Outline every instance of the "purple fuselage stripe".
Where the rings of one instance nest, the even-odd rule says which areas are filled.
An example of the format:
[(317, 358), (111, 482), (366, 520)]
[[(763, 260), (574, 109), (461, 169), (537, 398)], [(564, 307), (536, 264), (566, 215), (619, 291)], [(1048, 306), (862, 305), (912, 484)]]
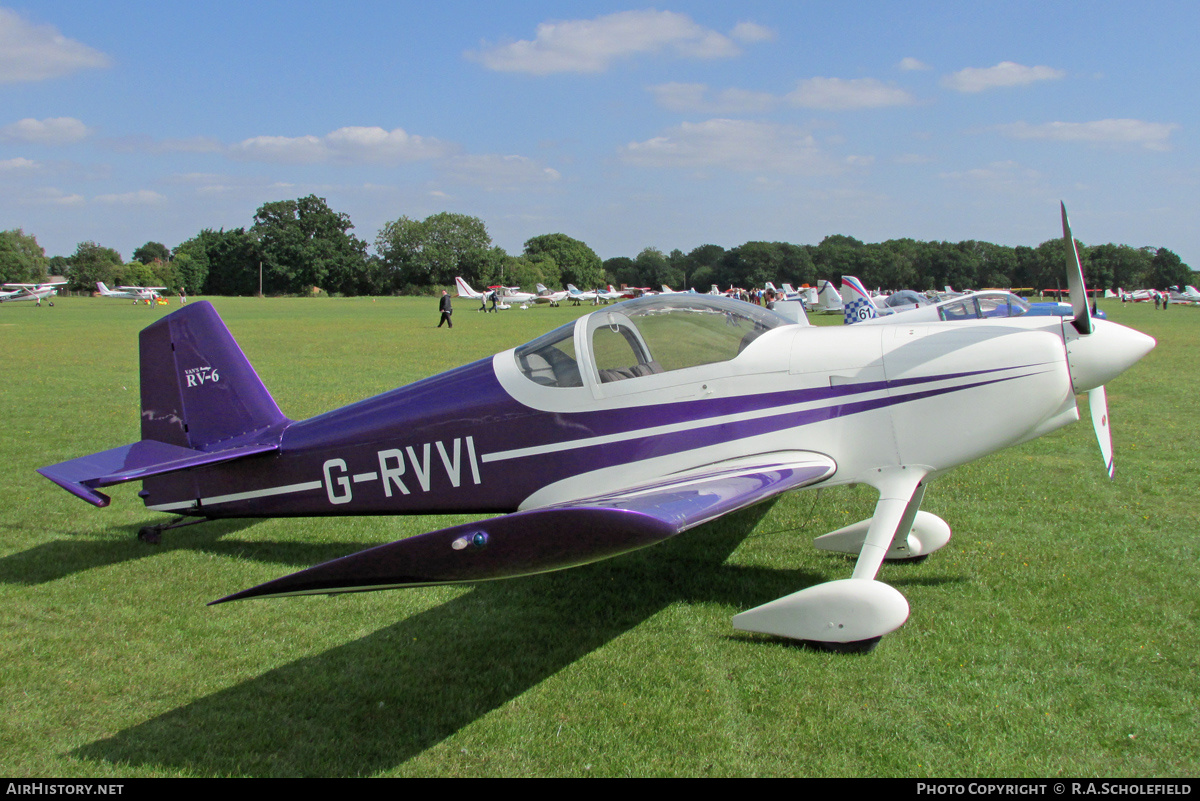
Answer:
[[(546, 412), (523, 406), (502, 390), (489, 358), (284, 428), (279, 452), (145, 480), (144, 497), (148, 505), (164, 505), (199, 498), (208, 502), (196, 511), (210, 516), (279, 516), (514, 511), (527, 496), (548, 484), (587, 472), (804, 426), (1038, 373), (1037, 365), (1022, 365), (1021, 374), (987, 378), (1002, 370), (985, 370), (734, 397), (675, 402), (650, 407), (577, 412)], [(566, 443), (565, 449), (487, 462), (487, 455)], [(247, 499), (213, 500), (257, 490), (314, 485), (319, 487)], [(815, 408), (771, 415), (772, 407), (824, 402)], [(923, 385), (978, 376), (967, 384), (920, 390)], [(686, 424), (685, 431), (641, 435), (649, 428)], [(892, 393), (882, 397), (854, 400), (883, 390)], [(395, 476), (389, 484), (381, 467), (389, 468)], [(595, 437), (609, 437), (610, 442), (588, 443)]]

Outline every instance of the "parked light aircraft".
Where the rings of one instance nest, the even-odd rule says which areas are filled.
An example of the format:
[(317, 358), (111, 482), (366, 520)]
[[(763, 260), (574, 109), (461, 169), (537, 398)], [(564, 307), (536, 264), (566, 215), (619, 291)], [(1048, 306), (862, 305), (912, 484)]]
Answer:
[(583, 302), (593, 303), (598, 303), (600, 298), (600, 293), (597, 291), (587, 291), (579, 290), (574, 284), (568, 283), (566, 287), (569, 297), (573, 304), (578, 305)]
[(101, 295), (108, 298), (130, 300), (136, 303), (141, 302), (151, 303), (159, 298), (159, 292), (166, 291), (167, 287), (121, 286), (114, 290), (108, 288), (104, 282), (97, 282), (96, 286)]
[[(4, 291), (0, 291), (0, 302), (34, 301), (39, 307), (43, 299), (51, 298), (57, 295), (57, 287), (65, 285), (67, 281), (31, 284), (27, 283), (7, 283), (3, 284)], [(53, 300), (49, 300), (47, 305), (54, 306)]]
[[(861, 282), (854, 276), (843, 276), (842, 292), (844, 298), (848, 298), (844, 320), (845, 324), (904, 324), (985, 319), (1004, 317), (1031, 316), (1074, 316), (1072, 304), (1057, 302), (1031, 303), (1006, 290), (988, 290), (960, 293), (954, 297), (910, 307), (896, 309), (889, 313), (881, 313), (876, 304), (862, 301), (863, 290)], [(1091, 314), (1098, 319), (1106, 319), (1107, 315), (1100, 309)]]
[(1181, 293), (1176, 286), (1171, 288), (1170, 297), (1171, 303), (1191, 303), (1193, 304), (1200, 303), (1200, 292), (1194, 287), (1190, 285), (1186, 285)]
[(534, 285), (537, 292), (535, 303), (547, 303), (552, 306), (558, 306), (562, 300), (567, 299), (570, 293), (565, 290), (556, 292), (552, 292), (539, 282)]
[(844, 321), (848, 324), (880, 316), (888, 316), (934, 305), (934, 301), (913, 290), (901, 290), (885, 296), (872, 296), (855, 276), (842, 276), (842, 284), (840, 294), (843, 306)]
[(829, 313), (838, 313), (843, 311), (844, 304), (839, 292), (830, 281), (819, 279), (816, 289), (816, 301), (815, 305), (810, 301), (808, 305), (810, 310)]
[(632, 296), (631, 292), (624, 292), (616, 289), (610, 284), (606, 290), (581, 291), (574, 284), (568, 283), (567, 288), (568, 297), (576, 306), (583, 302), (608, 304), (613, 301)]
[[(537, 296), (532, 293), (522, 292), (519, 287), (508, 287), (500, 285), (487, 287), (489, 291), (495, 291), (497, 295), (497, 309), (510, 309), (512, 304), (521, 304), (523, 308), (527, 308), (530, 303), (536, 302)], [(460, 277), (456, 277), (457, 296), (484, 301), (488, 293), (474, 290)]]
[[(818, 548), (859, 554), (851, 577), (812, 586), (734, 617), (735, 628), (863, 650), (907, 620), (909, 604), (897, 590), (875, 579), (883, 560), (926, 556), (950, 540), (949, 525), (920, 508), (929, 481), (958, 465), (1077, 421), (1076, 393), (1091, 393), (1095, 428), (1107, 431), (1107, 418), (1096, 420), (1104, 384), (1134, 364), (1156, 344), (1138, 331), (1090, 317), (1077, 255), (1070, 264), (1074, 319), (1016, 317), (918, 326), (798, 326), (758, 305), (693, 293), (644, 297), (584, 315), (522, 346), (305, 421), (285, 418), (210, 303), (194, 302), (141, 331), (141, 441), (43, 468), (38, 472), (84, 500), (105, 507), (104, 487), (140, 479), (142, 500), (152, 510), (195, 518), (460, 513), (508, 513), (386, 544), (310, 568), (220, 599), (326, 594), (496, 579), (571, 567), (650, 545), (733, 511), (800, 488), (866, 483), (880, 492), (872, 517), (816, 539)], [(932, 428), (969, 432), (970, 436), (929, 438)], [(167, 526), (144, 528), (147, 539)], [(1064, 209), (1064, 237), (1072, 243)]]

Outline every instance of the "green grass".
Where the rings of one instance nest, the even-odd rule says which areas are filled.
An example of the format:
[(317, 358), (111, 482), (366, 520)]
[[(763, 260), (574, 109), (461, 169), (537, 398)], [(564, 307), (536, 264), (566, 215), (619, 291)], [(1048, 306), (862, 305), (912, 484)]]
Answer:
[[(54, 307), (0, 306), (4, 434), (0, 441), (0, 776), (679, 776), (1193, 776), (1200, 772), (1200, 682), (1196, 672), (1198, 601), (1196, 410), (1200, 386), (1200, 308), (1104, 305), (1111, 317), (1158, 337), (1158, 349), (1108, 388), (1117, 460), (1117, 480), (1107, 481), (1087, 422), (958, 469), (931, 486), (924, 505), (954, 528), (951, 544), (920, 565), (885, 565), (880, 576), (907, 595), (913, 615), (869, 656), (838, 656), (734, 631), (728, 620), (737, 612), (814, 583), (849, 576), (853, 560), (814, 551), (812, 537), (870, 515), (876, 498), (866, 487), (799, 493), (722, 520), (647, 551), (562, 573), (475, 586), (205, 606), (206, 602), (316, 562), (461, 520), (442, 517), (223, 521), (167, 532), (160, 547), (135, 541), (138, 526), (166, 519), (144, 510), (133, 485), (116, 486), (109, 509), (91, 508), (35, 474), (33, 468), (133, 441), (138, 431), (137, 331), (171, 309), (67, 297)], [(436, 299), (218, 299), (215, 304), (287, 415), (306, 417), (518, 344), (590, 309), (540, 308), (481, 316), (460, 300), (453, 331), (437, 330)]]

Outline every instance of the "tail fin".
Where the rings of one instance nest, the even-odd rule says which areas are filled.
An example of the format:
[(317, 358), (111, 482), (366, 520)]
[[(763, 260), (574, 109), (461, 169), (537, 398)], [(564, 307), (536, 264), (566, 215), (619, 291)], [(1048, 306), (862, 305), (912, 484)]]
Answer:
[[(97, 506), (107, 506), (110, 499), (99, 488), (169, 474), (279, 450), (282, 430), (289, 421), (285, 418), (210, 303), (201, 301), (183, 307), (141, 331), (140, 341), (142, 420), (141, 441), (38, 469), (39, 473), (73, 494)], [(185, 491), (179, 498), (191, 498)]]
[(820, 278), (816, 289), (818, 300), (818, 306), (822, 311), (831, 312), (841, 311), (843, 307), (842, 299), (837, 290), (831, 282)]
[(843, 306), (844, 323), (848, 325), (874, 318), (879, 316), (876, 308), (868, 293), (857, 278), (852, 276), (842, 276), (841, 295)]
[(150, 325), (140, 333), (140, 356), (142, 417), (141, 438), (205, 451), (223, 448), (231, 440), (278, 425), (287, 421), (210, 302), (202, 301), (188, 305)]
[(96, 282), (97, 289), (102, 295), (106, 295), (111, 294), (111, 290), (108, 288), (104, 282)]
[(481, 292), (477, 292), (468, 285), (462, 277), (456, 277), (457, 294), (459, 297), (478, 298), (483, 294)]

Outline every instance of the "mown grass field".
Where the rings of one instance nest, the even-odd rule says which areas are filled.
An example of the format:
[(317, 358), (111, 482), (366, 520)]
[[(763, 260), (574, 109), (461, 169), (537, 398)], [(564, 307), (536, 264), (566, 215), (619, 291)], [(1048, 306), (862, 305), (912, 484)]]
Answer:
[[(205, 606), (205, 602), (326, 559), (460, 521), (445, 517), (224, 521), (167, 532), (158, 547), (136, 541), (138, 527), (167, 519), (143, 509), (134, 483), (115, 488), (109, 509), (92, 508), (33, 473), (40, 466), (130, 442), (138, 437), (138, 330), (169, 310), (89, 298), (64, 298), (54, 307), (0, 306), (2, 416), (0, 464), (0, 776), (229, 776), (1194, 776), (1200, 773), (1200, 569), (1197, 544), (1200, 308), (1104, 305), (1110, 317), (1158, 337), (1158, 349), (1108, 388), (1117, 462), (1117, 479), (1108, 482), (1087, 420), (962, 468), (931, 485), (923, 507), (949, 521), (955, 536), (947, 547), (919, 565), (884, 565), (880, 577), (904, 592), (913, 609), (909, 621), (866, 656), (834, 655), (734, 631), (731, 615), (810, 584), (849, 576), (852, 560), (814, 551), (812, 537), (870, 515), (876, 498), (866, 487), (801, 493), (740, 513), (659, 546), (586, 568), (493, 584)], [(453, 331), (437, 330), (436, 299), (217, 299), (213, 301), (286, 414), (300, 419), (526, 341), (587, 310), (538, 308), (483, 315), (459, 300)], [(929, 436), (971, 436), (971, 431), (929, 431)]]

